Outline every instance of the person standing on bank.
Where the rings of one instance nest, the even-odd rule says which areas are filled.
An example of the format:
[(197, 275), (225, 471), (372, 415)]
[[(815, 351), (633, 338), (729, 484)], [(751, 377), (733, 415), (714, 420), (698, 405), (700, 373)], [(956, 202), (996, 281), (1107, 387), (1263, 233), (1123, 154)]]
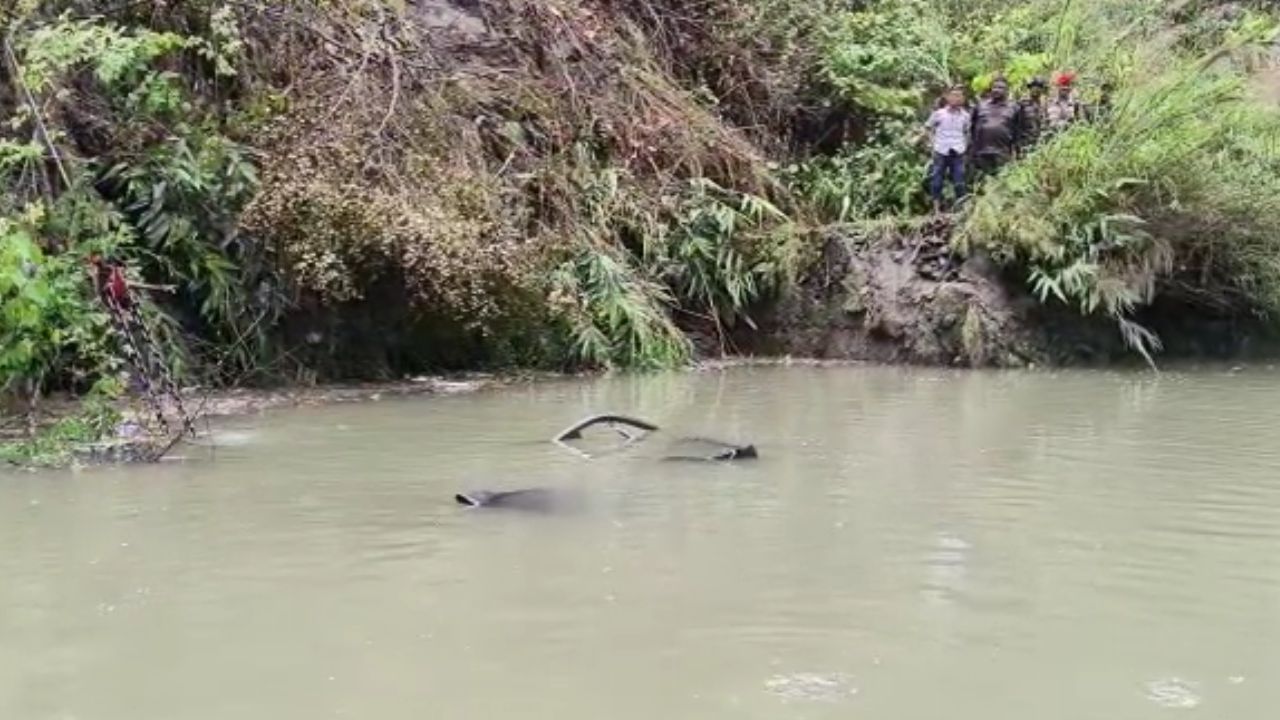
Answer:
[(1110, 115), (1112, 107), (1112, 96), (1114, 88), (1113, 84), (1109, 81), (1104, 81), (1101, 85), (1099, 98), (1095, 106), (1091, 109), (1087, 107), (1085, 108), (1088, 119), (1095, 122), (1107, 119)]
[(960, 86), (954, 86), (947, 91), (944, 105), (932, 112), (926, 126), (931, 135), (932, 159), (930, 170), (930, 192), (935, 213), (942, 213), (945, 180), (950, 175), (956, 202), (960, 201), (966, 194), (964, 164), (969, 141), (971, 117), (965, 106), (965, 92)]
[(1027, 83), (1027, 96), (1018, 101), (1023, 128), (1020, 150), (1025, 151), (1035, 145), (1038, 141), (1046, 123), (1046, 111), (1044, 98), (1047, 88), (1047, 84), (1044, 78), (1036, 76)]
[(1073, 89), (1074, 75), (1070, 73), (1060, 73), (1056, 80), (1057, 90), (1057, 96), (1050, 102), (1046, 112), (1049, 130), (1055, 133), (1065, 129), (1082, 117), (1080, 103), (1075, 99)]
[(971, 123), (971, 146), (977, 170), (984, 174), (993, 174), (1013, 157), (1022, 140), (1023, 129), (1020, 108), (1008, 99), (1008, 82), (1001, 76), (997, 76), (991, 85), (989, 97), (979, 103), (973, 112)]

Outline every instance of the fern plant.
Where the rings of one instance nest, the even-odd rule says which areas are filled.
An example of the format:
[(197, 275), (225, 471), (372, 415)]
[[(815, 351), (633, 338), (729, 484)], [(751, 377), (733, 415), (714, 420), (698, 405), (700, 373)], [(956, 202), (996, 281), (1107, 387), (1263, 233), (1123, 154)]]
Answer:
[(785, 246), (792, 229), (786, 215), (766, 199), (758, 196), (731, 192), (705, 179), (693, 183), (683, 203), (683, 211), (669, 230), (649, 237), (645, 243), (642, 260), (652, 276), (670, 287), (680, 307), (711, 319), (717, 327), (730, 326), (739, 319), (753, 325), (748, 313), (753, 304), (782, 285), (789, 273), (785, 258), (775, 252)]
[(568, 325), (573, 356), (585, 365), (610, 368), (621, 367), (644, 369), (669, 368), (687, 361), (691, 350), (688, 340), (670, 318), (668, 311), (673, 299), (663, 286), (642, 276), (631, 263), (602, 248), (583, 248), (553, 271), (551, 278), (553, 297)]

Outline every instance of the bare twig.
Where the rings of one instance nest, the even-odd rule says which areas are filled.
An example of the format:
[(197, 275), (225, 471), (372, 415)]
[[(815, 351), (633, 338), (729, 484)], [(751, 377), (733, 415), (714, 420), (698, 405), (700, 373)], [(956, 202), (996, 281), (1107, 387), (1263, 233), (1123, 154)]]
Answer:
[(388, 108), (375, 134), (380, 137), (391, 119), (396, 109), (401, 91), (401, 69), (395, 53), (389, 53), (388, 56), (390, 60), (392, 77), (392, 93)]
[(343, 91), (335, 101), (331, 105), (329, 112), (326, 116), (326, 122), (331, 119), (340, 109), (347, 99), (355, 85), (363, 80), (365, 70), (372, 54), (371, 50), (366, 43), (359, 65), (351, 77)]
[(29, 106), (38, 134), (58, 169), (65, 187), (71, 187), (71, 181), (56, 145), (54, 143), (43, 118), (43, 114), (22, 74), (22, 69), (12, 48), (12, 41), (13, 29), (11, 28), (3, 41), (6, 62), (17, 86), (23, 96), (24, 102)]

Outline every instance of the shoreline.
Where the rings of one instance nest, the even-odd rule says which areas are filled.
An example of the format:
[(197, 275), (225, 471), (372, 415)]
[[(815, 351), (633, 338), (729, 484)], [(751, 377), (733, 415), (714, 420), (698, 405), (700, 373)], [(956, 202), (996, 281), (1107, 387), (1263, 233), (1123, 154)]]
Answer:
[[(165, 458), (147, 459), (158, 448), (164, 448), (164, 455), (192, 441), (207, 439), (216, 421), (262, 414), (270, 411), (379, 401), (388, 398), (466, 395), (527, 383), (596, 379), (622, 373), (611, 371), (553, 372), (549, 371), (513, 371), (509, 372), (463, 372), (425, 375), (399, 380), (327, 383), (314, 385), (261, 388), (238, 387), (206, 391), (187, 387), (182, 393), (183, 404), (190, 408), (198, 426), (198, 436), (175, 441), (151, 434), (125, 434), (123, 429), (136, 423), (142, 412), (136, 397), (123, 398), (116, 402), (121, 414), (116, 435), (86, 442), (69, 442), (51, 457), (41, 456), (26, 462), (0, 460), (0, 473), (60, 469), (106, 465), (142, 464), (161, 461)], [(747, 367), (856, 367), (876, 364), (858, 360), (744, 355), (701, 360), (672, 371), (684, 373), (712, 372)], [(68, 394), (46, 398), (42, 410), (42, 425), (47, 427), (77, 414), (80, 398)], [(32, 442), (28, 437), (0, 434), (0, 449)]]
[[(185, 389), (183, 399), (195, 412), (200, 429), (197, 437), (172, 443), (175, 450), (187, 442), (207, 438), (217, 420), (251, 416), (277, 410), (379, 401), (388, 398), (467, 395), (529, 383), (597, 379), (620, 373), (607, 371), (570, 373), (515, 371), (511, 372), (464, 372), (422, 376), (390, 381), (344, 382), (306, 386), (266, 388), (231, 388), (207, 392)], [(146, 463), (148, 453), (170, 443), (166, 438), (149, 435), (119, 435), (90, 442), (71, 442), (54, 462), (0, 462), (0, 470), (16, 471), (123, 464)], [(758, 367), (855, 368), (886, 367), (937, 367), (904, 363), (886, 363), (855, 359), (794, 356), (740, 355), (700, 360), (673, 372), (701, 373)], [(44, 409), (46, 423), (73, 416), (79, 399), (67, 396), (50, 400)], [(137, 405), (122, 399), (121, 429), (138, 418)], [(0, 447), (28, 442), (25, 438), (0, 437)], [(1239, 371), (1256, 363), (1229, 363), (1231, 371)], [(1042, 368), (1031, 364), (1019, 369), (1033, 372)], [(1273, 370), (1278, 364), (1264, 361), (1263, 366)], [(979, 368), (952, 368), (956, 370), (974, 371)], [(1186, 369), (1177, 362), (1172, 369)]]
[[(0, 471), (33, 471), (43, 469), (154, 462), (190, 441), (205, 438), (212, 429), (212, 421), (260, 414), (275, 410), (379, 401), (385, 398), (470, 394), (521, 383), (591, 376), (587, 374), (514, 372), (510, 373), (458, 373), (424, 376), (392, 381), (350, 382), (274, 388), (233, 388), (205, 391), (188, 388), (182, 392), (183, 403), (190, 409), (198, 428), (197, 437), (175, 440), (148, 433), (128, 432), (141, 415), (136, 396), (118, 400), (120, 415), (116, 435), (85, 442), (69, 441), (54, 452), (33, 458), (28, 462), (0, 460)], [(76, 415), (80, 399), (71, 395), (48, 399), (42, 409), (42, 425), (49, 426)], [(0, 449), (32, 442), (28, 437), (12, 435), (8, 437), (0, 436)], [(158, 449), (163, 450), (160, 458), (148, 459)]]

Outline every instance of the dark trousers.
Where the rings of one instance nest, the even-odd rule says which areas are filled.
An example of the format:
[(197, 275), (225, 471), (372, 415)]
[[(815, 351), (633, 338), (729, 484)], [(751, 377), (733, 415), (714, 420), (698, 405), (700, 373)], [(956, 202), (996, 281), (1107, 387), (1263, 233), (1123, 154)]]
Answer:
[(966, 195), (965, 179), (965, 159), (963, 155), (953, 151), (946, 154), (934, 152), (930, 173), (930, 191), (933, 201), (942, 202), (945, 179), (949, 173), (957, 201)]
[(974, 160), (976, 174), (982, 177), (997, 174), (1001, 168), (1007, 161), (1009, 157), (1007, 154), (999, 152), (987, 152), (976, 154)]

